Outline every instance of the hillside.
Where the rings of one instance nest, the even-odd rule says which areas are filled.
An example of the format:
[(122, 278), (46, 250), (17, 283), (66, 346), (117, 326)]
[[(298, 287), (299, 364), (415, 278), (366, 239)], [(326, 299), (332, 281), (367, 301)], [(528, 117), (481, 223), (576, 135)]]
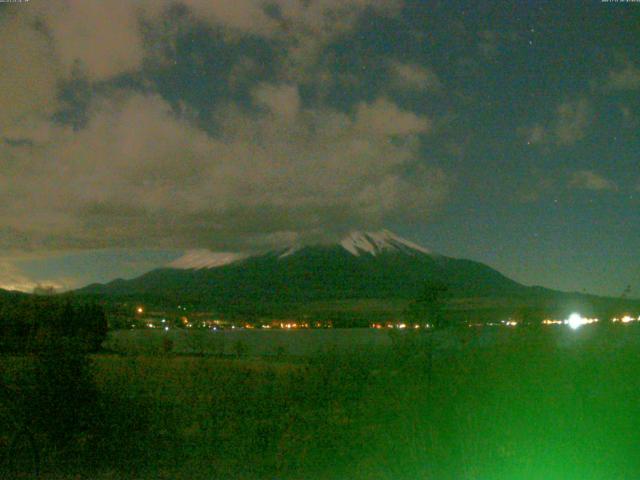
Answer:
[(417, 297), (428, 281), (444, 282), (449, 286), (452, 309), (466, 312), (484, 308), (492, 315), (524, 308), (554, 311), (560, 306), (575, 305), (586, 311), (612, 309), (620, 301), (581, 294), (570, 294), (537, 287), (524, 286), (482, 263), (439, 255), (387, 231), (373, 233), (355, 232), (334, 245), (288, 246), (259, 255), (249, 256), (225, 253), (190, 252), (165, 267), (156, 269), (130, 280), (118, 280), (105, 284), (93, 284), (77, 291), (79, 295), (97, 296), (114, 300), (141, 300), (162, 305), (188, 304), (225, 311), (233, 309), (299, 311), (301, 305), (322, 305), (321, 310), (330, 311), (340, 304), (343, 308), (356, 302), (363, 306), (376, 304), (381, 311), (394, 311)]

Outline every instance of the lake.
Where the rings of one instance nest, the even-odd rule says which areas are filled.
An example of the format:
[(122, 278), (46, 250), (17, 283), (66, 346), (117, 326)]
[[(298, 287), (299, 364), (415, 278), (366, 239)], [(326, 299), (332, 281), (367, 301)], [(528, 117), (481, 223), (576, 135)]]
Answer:
[[(115, 352), (148, 354), (162, 352), (164, 343), (168, 338), (173, 343), (172, 352), (183, 354), (218, 354), (231, 355), (237, 353), (239, 347), (243, 353), (251, 356), (280, 355), (306, 356), (321, 352), (332, 351), (342, 353), (362, 351), (374, 351), (392, 347), (394, 343), (403, 339), (426, 338), (424, 332), (360, 328), (362, 329), (309, 329), (289, 330), (273, 329), (269, 330), (253, 329), (220, 330), (216, 331), (174, 329), (167, 332), (157, 329), (123, 330), (111, 332), (104, 347)], [(485, 348), (512, 343), (516, 348), (520, 345), (538, 341), (541, 335), (549, 337), (558, 347), (571, 349), (579, 344), (605, 351), (631, 344), (640, 346), (640, 329), (637, 324), (629, 325), (608, 325), (586, 326), (574, 331), (566, 326), (524, 327), (481, 327), (463, 328), (433, 334), (433, 342), (441, 353), (453, 350)]]

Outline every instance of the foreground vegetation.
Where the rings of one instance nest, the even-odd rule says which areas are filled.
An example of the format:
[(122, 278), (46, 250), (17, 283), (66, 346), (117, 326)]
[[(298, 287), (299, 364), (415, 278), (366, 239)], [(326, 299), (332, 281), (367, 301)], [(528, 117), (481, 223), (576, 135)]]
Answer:
[[(66, 392), (85, 401), (70, 404), (80, 424), (73, 428), (34, 421), (41, 417), (36, 409), (30, 412), (42, 450), (42, 466), (44, 478), (292, 479), (634, 479), (640, 470), (640, 367), (635, 342), (629, 340), (640, 333), (637, 327), (589, 327), (574, 332), (564, 328), (499, 330), (500, 341), (486, 347), (472, 340), (482, 333), (470, 328), (455, 334), (466, 348), (450, 349), (440, 342), (430, 360), (429, 336), (410, 331), (393, 337), (392, 347), (344, 352), (325, 352), (304, 358), (283, 356), (231, 358), (215, 356), (179, 356), (167, 353), (136, 355), (94, 354), (88, 359), (84, 391)], [(7, 384), (28, 384), (38, 370), (38, 358), (2, 357), (3, 379)], [(70, 408), (62, 399), (49, 398), (49, 403), (59, 401), (57, 416), (63, 419)], [(69, 433), (68, 438), (55, 437), (56, 428)], [(61, 375), (52, 366), (49, 376)]]

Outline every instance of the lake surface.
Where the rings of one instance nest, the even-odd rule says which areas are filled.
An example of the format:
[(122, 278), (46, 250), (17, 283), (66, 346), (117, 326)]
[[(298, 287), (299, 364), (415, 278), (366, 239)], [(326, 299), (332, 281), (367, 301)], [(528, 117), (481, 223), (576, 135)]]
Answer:
[[(376, 351), (385, 349), (405, 340), (425, 339), (425, 333), (409, 331), (364, 329), (328, 329), (274, 330), (244, 329), (215, 331), (174, 329), (167, 332), (151, 329), (111, 331), (104, 347), (117, 352), (146, 354), (161, 353), (167, 341), (173, 342), (171, 352), (186, 354), (219, 354), (230, 355), (240, 352), (249, 355), (285, 355), (306, 356), (329, 351), (341, 353)], [(549, 326), (533, 329), (522, 327), (484, 327), (462, 328), (453, 331), (433, 333), (433, 343), (440, 352), (479, 348), (488, 348), (511, 343), (515, 345), (539, 341), (541, 336), (545, 336), (558, 347), (570, 349), (580, 345), (605, 351), (630, 344), (640, 346), (640, 324), (608, 326), (585, 326), (576, 331), (564, 326)]]

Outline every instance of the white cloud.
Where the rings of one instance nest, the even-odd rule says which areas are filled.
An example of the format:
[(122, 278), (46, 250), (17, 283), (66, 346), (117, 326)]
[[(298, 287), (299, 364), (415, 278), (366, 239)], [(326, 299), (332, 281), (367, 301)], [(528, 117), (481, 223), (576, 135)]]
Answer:
[[(318, 0), (307, 2), (295, 0), (239, 0), (232, 2), (224, 0), (115, 0), (108, 2), (95, 2), (80, 0), (61, 0), (57, 2), (34, 2), (26, 7), (0, 18), (0, 40), (3, 46), (0, 56), (0, 97), (3, 107), (0, 117), (0, 129), (20, 138), (44, 118), (48, 118), (57, 108), (57, 88), (60, 82), (69, 79), (73, 70), (78, 68), (92, 81), (106, 80), (122, 74), (136, 72), (141, 68), (147, 54), (158, 60), (158, 50), (146, 44), (142, 29), (143, 21), (150, 31), (164, 27), (169, 7), (181, 4), (187, 7), (193, 19), (221, 28), (229, 34), (251, 34), (277, 40), (284, 52), (280, 76), (294, 83), (324, 74), (316, 68), (317, 61), (325, 46), (340, 34), (348, 32), (365, 9), (370, 8), (389, 15), (397, 13), (402, 4), (401, 0)], [(276, 6), (280, 13), (278, 18), (267, 15), (266, 6)]]
[(531, 126), (518, 129), (519, 133), (523, 136), (528, 144), (554, 144), (564, 146), (569, 146), (574, 144), (585, 137), (592, 120), (593, 113), (590, 103), (585, 99), (580, 99), (573, 101), (567, 101), (557, 106), (556, 115), (547, 125), (542, 125), (538, 123)]
[(29, 238), (31, 248), (81, 248), (129, 245), (152, 247), (214, 247), (227, 238), (262, 242), (270, 235), (338, 230), (355, 225), (377, 227), (386, 220), (429, 215), (446, 194), (447, 182), (442, 172), (422, 164), (417, 135), (429, 132), (430, 119), (401, 109), (387, 99), (359, 105), (352, 117), (330, 109), (303, 110), (296, 100), (295, 85), (260, 85), (255, 99), (270, 109), (263, 115), (250, 114), (228, 105), (217, 112), (222, 134), (214, 139), (173, 114), (168, 104), (155, 95), (125, 94), (95, 103), (87, 127), (79, 131), (57, 127), (46, 143), (31, 147), (13, 147), (8, 150), (16, 168), (0, 173), (0, 180), (11, 180), (9, 190), (0, 205), (0, 223), (13, 232), (0, 237), (3, 248), (23, 248), (20, 238)]
[(36, 282), (26, 276), (21, 272), (10, 262), (6, 260), (0, 260), (0, 289), (9, 290), (28, 291), (32, 291), (37, 284)]
[(597, 191), (616, 191), (618, 187), (616, 183), (590, 170), (582, 170), (573, 173), (570, 175), (569, 186), (576, 188)]
[[(399, 0), (317, 0), (306, 2), (295, 0), (179, 0), (112, 0), (108, 2), (96, 2), (81, 0), (62, 0), (54, 3), (50, 2), (36, 3), (31, 9), (25, 9), (24, 17), (44, 22), (50, 34), (59, 59), (67, 69), (79, 62), (91, 79), (99, 80), (138, 70), (141, 66), (145, 55), (145, 41), (141, 28), (142, 20), (150, 25), (161, 23), (169, 8), (179, 4), (187, 7), (193, 18), (210, 25), (223, 28), (228, 34), (249, 34), (279, 39), (287, 50), (291, 65), (298, 67), (312, 63), (323, 46), (337, 35), (351, 29), (358, 16), (368, 7), (389, 14), (396, 12), (403, 3)], [(274, 18), (266, 13), (268, 6), (278, 8), (281, 18)]]
[(66, 287), (62, 282), (56, 281), (36, 279), (24, 273), (20, 268), (16, 266), (13, 260), (0, 258), (0, 289), (15, 291), (32, 292), (36, 287), (43, 286), (52, 287), (56, 290), (62, 290)]
[(54, 46), (61, 61), (68, 69), (74, 66), (75, 62), (79, 61), (91, 79), (101, 79), (136, 70), (140, 67), (144, 54), (143, 42), (139, 26), (140, 7), (134, 2), (127, 0), (111, 0), (107, 2), (97, 2), (81, 0), (65, 0), (56, 2), (37, 3), (38, 17), (44, 20), (54, 41)]
[(254, 92), (254, 97), (257, 102), (265, 107), (274, 114), (282, 116), (289, 120), (293, 120), (300, 110), (300, 99), (297, 86), (293, 85), (277, 85), (261, 84)]
[(585, 99), (580, 99), (576, 101), (565, 102), (558, 107), (557, 114), (557, 119), (554, 130), (556, 140), (559, 145), (570, 145), (584, 138), (587, 129), (591, 122), (592, 111), (588, 101)]
[(395, 77), (394, 81), (397, 87), (417, 90), (436, 91), (442, 89), (442, 83), (436, 74), (432, 71), (419, 65), (413, 64), (407, 64), (399, 62), (392, 62), (392, 70)]
[[(220, 25), (239, 32), (248, 33), (264, 36), (270, 36), (276, 33), (279, 28), (279, 22), (269, 17), (265, 12), (265, 6), (268, 2), (255, 0), (182, 0), (181, 2), (191, 10), (195, 17), (210, 24)], [(171, 3), (165, 0), (164, 5)]]
[(640, 68), (628, 62), (623, 68), (610, 71), (604, 85), (604, 88), (609, 91), (614, 90), (635, 90), (640, 89)]
[(55, 59), (54, 52), (46, 35), (35, 29), (26, 17), (13, 15), (0, 19), (0, 66), (0, 106), (0, 143), (3, 138), (21, 138), (29, 134), (33, 128), (43, 120), (47, 119), (56, 109), (56, 83), (61, 72)]
[(323, 73), (317, 71), (317, 63), (326, 46), (339, 36), (352, 30), (357, 20), (368, 7), (382, 14), (393, 16), (399, 12), (403, 4), (403, 0), (319, 0), (311, 1), (285, 0), (276, 0), (273, 4), (279, 8), (282, 18), (277, 36), (281, 41), (286, 52), (286, 70), (282, 73), (288, 80), (298, 82), (315, 78)]
[[(335, 232), (356, 226), (376, 228), (389, 219), (422, 218), (434, 211), (447, 193), (447, 179), (441, 171), (425, 164), (420, 152), (420, 140), (431, 131), (432, 119), (403, 109), (385, 97), (357, 105), (351, 115), (323, 107), (303, 108), (298, 83), (312, 73), (322, 48), (335, 37), (351, 29), (359, 15), (368, 7), (393, 15), (402, 2), (375, 0), (318, 1), (275, 0), (281, 18), (268, 17), (260, 0), (242, 0), (232, 5), (222, 1), (184, 0), (194, 17), (231, 31), (279, 38), (286, 51), (281, 83), (259, 85), (251, 94), (256, 107), (264, 109), (260, 114), (227, 103), (214, 114), (221, 131), (215, 139), (180, 117), (158, 96), (119, 91), (107, 98), (95, 97), (89, 109), (87, 126), (78, 131), (49, 121), (56, 108), (56, 87), (78, 63), (91, 80), (101, 80), (139, 69), (147, 53), (140, 28), (141, 17), (155, 22), (164, 12), (170, 0), (130, 2), (115, 0), (107, 4), (66, 0), (57, 4), (40, 4), (2, 21), (0, 38), (7, 47), (0, 54), (4, 69), (0, 70), (1, 101), (10, 107), (0, 112), (0, 125), (16, 142), (0, 143), (0, 248), (13, 251), (120, 246), (213, 247), (239, 239), (247, 243), (271, 242), (275, 239)], [(438, 79), (416, 66), (403, 66), (399, 72), (417, 88), (431, 88)]]
[(520, 134), (524, 136), (527, 144), (537, 144), (546, 143), (549, 138), (549, 132), (541, 124), (536, 124), (530, 127), (520, 128), (519, 130)]
[(368, 133), (376, 135), (410, 135), (422, 133), (427, 133), (431, 128), (432, 122), (426, 117), (418, 115), (412, 112), (401, 110), (398, 106), (386, 99), (380, 98), (371, 104), (363, 103), (357, 106), (356, 121), (356, 128), (366, 134)]
[(43, 22), (50, 36), (58, 59), (67, 71), (79, 64), (91, 80), (102, 80), (140, 69), (146, 54), (145, 45), (141, 24), (143, 20), (152, 25), (159, 22), (169, 7), (179, 3), (187, 6), (195, 18), (206, 23), (221, 26), (234, 32), (270, 35), (277, 31), (278, 25), (264, 13), (264, 2), (253, 0), (238, 0), (231, 2), (224, 0), (183, 0), (179, 2), (172, 0), (111, 0), (107, 3), (81, 0), (62, 0), (57, 2), (38, 2), (20, 14), (32, 25), (37, 20)]

